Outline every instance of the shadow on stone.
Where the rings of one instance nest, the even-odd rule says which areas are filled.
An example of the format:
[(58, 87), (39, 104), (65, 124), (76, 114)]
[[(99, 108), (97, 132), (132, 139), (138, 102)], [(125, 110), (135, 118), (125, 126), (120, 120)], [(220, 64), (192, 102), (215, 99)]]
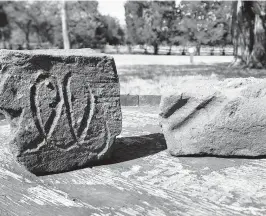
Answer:
[(166, 149), (167, 148), (165, 138), (164, 140), (164, 135), (160, 133), (154, 133), (154, 134), (132, 137), (127, 137), (117, 138), (115, 143), (114, 143), (112, 156), (107, 160), (103, 161), (102, 165), (112, 164), (131, 160), (143, 157), (150, 155), (155, 154)]

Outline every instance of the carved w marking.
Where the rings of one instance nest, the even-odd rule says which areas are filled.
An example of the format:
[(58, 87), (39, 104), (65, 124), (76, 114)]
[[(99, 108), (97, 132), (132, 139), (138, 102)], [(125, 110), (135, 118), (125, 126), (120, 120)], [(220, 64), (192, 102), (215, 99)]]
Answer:
[[(34, 152), (39, 150), (51, 137), (57, 125), (60, 118), (61, 118), (63, 105), (65, 105), (66, 111), (67, 120), (69, 125), (70, 131), (73, 141), (67, 143), (63, 146), (59, 147), (64, 149), (68, 148), (70, 144), (72, 145), (73, 143), (80, 144), (85, 140), (87, 133), (89, 129), (90, 123), (94, 113), (95, 105), (95, 101), (94, 96), (89, 88), (89, 94), (82, 118), (79, 127), (75, 132), (74, 125), (74, 120), (72, 104), (71, 99), (71, 91), (70, 87), (71, 79), (71, 71), (64, 76), (63, 81), (59, 82), (56, 78), (52, 77), (47, 73), (40, 73), (36, 79), (30, 90), (30, 106), (32, 115), (35, 125), (39, 132), (39, 135), (27, 146), (27, 150), (24, 152)], [(44, 124), (41, 114), (41, 111), (38, 102), (39, 91), (40, 85), (48, 80), (56, 92), (56, 99), (54, 105), (54, 110), (53, 108), (47, 120)]]

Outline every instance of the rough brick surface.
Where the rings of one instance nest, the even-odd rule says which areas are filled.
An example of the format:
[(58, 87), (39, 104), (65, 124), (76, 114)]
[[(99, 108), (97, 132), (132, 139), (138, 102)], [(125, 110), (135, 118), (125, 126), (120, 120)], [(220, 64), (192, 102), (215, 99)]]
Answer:
[(207, 155), (230, 156), (266, 156), (266, 80), (248, 78), (250, 79), (229, 79), (222, 82), (215, 81), (216, 83), (209, 82), (189, 85), (180, 86), (180, 92), (175, 94), (163, 97), (160, 106), (161, 126), (166, 139), (168, 148), (171, 154), (176, 156), (181, 155)]
[(0, 110), (9, 119), (13, 135), (10, 148), (16, 159), (30, 171), (36, 174), (56, 173), (74, 169), (96, 163), (104, 158), (109, 156), (111, 148), (116, 136), (121, 132), (121, 115), (119, 95), (119, 82), (113, 58), (101, 55), (87, 54), (83, 51), (74, 50), (68, 51), (61, 50), (17, 51), (2, 50), (0, 54)]

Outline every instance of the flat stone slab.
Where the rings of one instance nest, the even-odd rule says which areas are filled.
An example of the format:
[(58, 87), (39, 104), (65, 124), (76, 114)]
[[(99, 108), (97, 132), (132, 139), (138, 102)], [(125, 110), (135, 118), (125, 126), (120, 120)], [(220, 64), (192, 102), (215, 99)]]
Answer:
[[(111, 160), (117, 163), (82, 169), (59, 174), (37, 177), (24, 170), (14, 162), (5, 147), (8, 143), (9, 128), (6, 122), (0, 123), (0, 216), (26, 216), (30, 215), (47, 216), (51, 215), (78, 216), (116, 215), (125, 216), (151, 215), (170, 216), (200, 216), (213, 215), (222, 216), (226, 215), (247, 216), (266, 216), (266, 159), (235, 159), (207, 157), (171, 157), (166, 150), (165, 141), (157, 134), (160, 130), (158, 123), (158, 110), (140, 107), (122, 107), (123, 117), (123, 129), (120, 137), (114, 145), (114, 153)], [(139, 127), (139, 121), (143, 127)]]
[(164, 96), (161, 103), (161, 113), (160, 111), (162, 129), (167, 143), (168, 148), (171, 154), (176, 156), (185, 155), (204, 155), (246, 157), (266, 157), (266, 80), (253, 78), (243, 79), (230, 79), (214, 83), (207, 81), (204, 83), (198, 83), (191, 81), (192, 85), (179, 85), (180, 91), (175, 94)]
[(17, 51), (1, 50), (0, 55), (0, 110), (10, 122), (12, 133), (9, 146), (12, 153), (20, 164), (24, 165), (29, 171), (39, 175), (66, 171), (94, 164), (109, 156), (115, 138), (121, 131), (121, 118), (119, 81), (113, 57), (92, 54), (84, 50), (51, 50)]

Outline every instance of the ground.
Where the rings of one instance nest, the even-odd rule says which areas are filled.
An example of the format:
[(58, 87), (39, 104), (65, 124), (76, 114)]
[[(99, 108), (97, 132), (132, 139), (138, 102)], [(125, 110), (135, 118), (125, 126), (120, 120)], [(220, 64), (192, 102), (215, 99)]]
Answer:
[(171, 157), (166, 150), (166, 144), (158, 126), (158, 109), (153, 107), (123, 107), (123, 132), (115, 144), (114, 153), (111, 159), (104, 164), (96, 167), (82, 169), (66, 173), (37, 177), (27, 172), (12, 160), (12, 156), (6, 151), (8, 136), (8, 126), (5, 121), (1, 121), (0, 132), (1, 141), (0, 152), (0, 216), (26, 216), (30, 215), (47, 216), (51, 215), (104, 216), (110, 215), (129, 216), (147, 215), (154, 216), (171, 216), (182, 215), (186, 216), (241, 215), (266, 215), (266, 209), (266, 159), (234, 159), (203, 157)]
[(196, 83), (199, 80), (212, 80), (229, 78), (240, 77), (249, 77), (251, 76), (259, 78), (266, 78), (266, 70), (262, 70), (237, 68), (228, 67), (234, 58), (231, 56), (194, 56), (194, 64), (189, 64), (189, 56), (163, 56), (141, 55), (113, 55), (115, 59), (118, 73), (120, 78), (121, 94), (148, 94), (159, 95), (169, 91), (173, 91), (177, 86), (189, 79), (193, 79)]
[[(14, 161), (7, 149), (9, 134), (9, 126), (4, 119), (0, 123), (0, 216), (25, 216), (31, 215), (46, 216), (50, 215), (105, 216), (109, 215), (130, 216), (144, 215), (157, 216), (171, 216), (182, 215), (186, 216), (241, 215), (266, 215), (266, 159), (249, 159), (202, 157), (173, 157), (168, 154), (167, 147), (158, 123), (158, 107), (122, 107), (123, 121), (123, 131), (116, 141), (112, 158), (99, 166), (53, 175), (37, 177), (26, 171)], [(140, 57), (136, 55), (130, 64), (130, 56), (115, 56), (121, 83), (121, 93), (144, 93), (161, 94), (166, 88), (173, 89), (180, 82), (186, 82), (186, 79), (194, 79), (196, 83), (202, 79), (222, 79), (228, 76), (249, 76), (249, 71), (226, 69), (232, 58), (226, 57), (222, 60), (207, 57), (195, 59), (196, 65), (184, 65), (189, 57), (172, 56), (165, 58), (161, 58), (150, 56)], [(258, 75), (264, 77), (264, 72), (253, 71)], [(231, 70), (235, 75), (230, 74)]]

